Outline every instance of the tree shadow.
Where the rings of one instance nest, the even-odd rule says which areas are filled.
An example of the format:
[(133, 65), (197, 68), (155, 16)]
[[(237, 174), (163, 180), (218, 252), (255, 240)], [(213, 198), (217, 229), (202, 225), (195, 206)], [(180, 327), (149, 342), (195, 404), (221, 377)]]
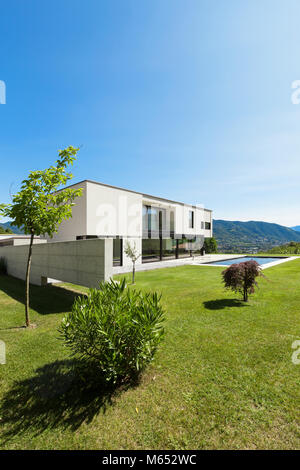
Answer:
[[(56, 286), (50, 284), (46, 286), (37, 286), (30, 284), (30, 308), (41, 314), (47, 314), (60, 313), (70, 311), (76, 297), (84, 295), (67, 289), (63, 287)], [(12, 298), (21, 303), (25, 304), (25, 282), (16, 278), (9, 276), (0, 276), (0, 291), (2, 291)]]
[(119, 394), (130, 386), (135, 386), (138, 382), (120, 386), (109, 385), (102, 380), (95, 382), (94, 370), (80, 377), (77, 368), (76, 360), (62, 360), (47, 364), (37, 369), (36, 374), (31, 378), (16, 382), (12, 388), (4, 395), (0, 405), (1, 424), (4, 429), (3, 435), (4, 443), (14, 436), (22, 434), (29, 430), (35, 436), (47, 429), (59, 428), (75, 431), (84, 423), (90, 423), (100, 412), (105, 413), (107, 407), (113, 405), (114, 400)]
[(247, 303), (241, 300), (235, 299), (220, 299), (216, 300), (207, 301), (203, 302), (203, 304), (207, 309), (212, 310), (219, 310), (230, 307), (247, 307), (248, 305)]

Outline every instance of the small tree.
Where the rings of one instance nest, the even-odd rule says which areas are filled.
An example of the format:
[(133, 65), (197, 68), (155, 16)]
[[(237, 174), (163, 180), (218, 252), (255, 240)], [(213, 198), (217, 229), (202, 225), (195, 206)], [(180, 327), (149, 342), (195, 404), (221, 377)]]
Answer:
[(0, 224), (0, 234), (13, 234), (13, 231), (9, 228), (2, 227)]
[(0, 257), (0, 275), (6, 275), (7, 273), (7, 263), (5, 258), (4, 257)]
[(250, 260), (248, 261), (232, 265), (222, 272), (223, 280), (226, 288), (233, 290), (234, 292), (238, 292), (242, 293), (244, 302), (248, 302), (248, 295), (254, 293), (255, 289), (255, 286), (257, 286), (256, 277), (263, 276), (260, 265), (254, 260)]
[(124, 251), (126, 255), (130, 258), (133, 264), (132, 279), (132, 284), (134, 284), (135, 280), (135, 264), (138, 259), (141, 255), (138, 252), (135, 242), (134, 241), (133, 247), (127, 240)]
[(64, 184), (74, 176), (66, 171), (67, 165), (72, 165), (79, 149), (69, 146), (68, 148), (59, 151), (59, 158), (56, 162), (56, 165), (44, 170), (39, 170), (30, 172), (28, 178), (22, 181), (21, 190), (12, 197), (12, 204), (0, 205), (0, 211), (3, 215), (12, 219), (12, 224), (23, 229), (25, 233), (30, 235), (30, 240), (27, 263), (25, 288), (25, 308), (26, 326), (30, 327), (29, 310), (29, 284), (32, 253), (32, 248), (34, 236), (45, 235), (53, 236), (62, 221), (72, 216), (72, 211), (73, 201), (82, 194), (82, 189), (73, 189), (69, 188), (56, 192)]
[(203, 247), (205, 252), (208, 253), (217, 253), (217, 242), (215, 238), (213, 237), (209, 238), (205, 238), (204, 242), (204, 246)]

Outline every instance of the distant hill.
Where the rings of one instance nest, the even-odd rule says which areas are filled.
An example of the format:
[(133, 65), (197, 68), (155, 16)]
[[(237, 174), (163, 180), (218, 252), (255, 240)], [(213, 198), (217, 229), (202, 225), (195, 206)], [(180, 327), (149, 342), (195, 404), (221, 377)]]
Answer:
[[(296, 242), (300, 243), (300, 226), (289, 228), (278, 224), (256, 221), (243, 222), (237, 221), (213, 220), (213, 235), (216, 239), (218, 243), (218, 251), (230, 253), (255, 253), (261, 251), (267, 251), (276, 246), (280, 247), (284, 245), (279, 253), (285, 250), (293, 250), (299, 248), (292, 245), (289, 249), (285, 247), (290, 242)], [(5, 223), (0, 223), (0, 227), (11, 229), (14, 234), (23, 234), (24, 232), (11, 224), (9, 221)]]
[(5, 222), (7, 223), (0, 223), (0, 227), (4, 228), (2, 229), (7, 229), (7, 228), (11, 229), (14, 234), (23, 234), (24, 232), (25, 231), (21, 230), (18, 228), (10, 224), (12, 223), (8, 222)]
[(213, 234), (218, 243), (218, 251), (223, 252), (234, 253), (232, 252), (241, 253), (247, 252), (254, 253), (260, 251), (266, 251), (277, 245), (282, 245), (289, 242), (300, 242), (300, 233), (290, 228), (276, 224), (257, 221), (242, 222), (236, 221), (214, 220), (213, 223)]
[(294, 242), (290, 242), (290, 243), (274, 247), (266, 252), (269, 254), (289, 254), (300, 255), (300, 243)]

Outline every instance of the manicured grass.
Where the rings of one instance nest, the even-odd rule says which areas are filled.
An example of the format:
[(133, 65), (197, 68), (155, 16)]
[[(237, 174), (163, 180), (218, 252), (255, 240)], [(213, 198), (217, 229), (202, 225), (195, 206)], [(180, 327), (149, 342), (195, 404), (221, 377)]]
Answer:
[(210, 449), (300, 448), (299, 431), (300, 367), (291, 362), (291, 343), (300, 337), (300, 259), (266, 269), (263, 273), (269, 278), (259, 280), (260, 288), (247, 305), (239, 301), (237, 295), (224, 290), (221, 281), (222, 267), (187, 266), (136, 273), (136, 288), (161, 290), (163, 303), (167, 311), (166, 338), (153, 363), (144, 374), (139, 385), (128, 389), (114, 391), (78, 386), (68, 360), (67, 352), (58, 338), (57, 328), (65, 312), (70, 309), (75, 294), (60, 287), (32, 288), (32, 319), (38, 326), (35, 330), (13, 329), (24, 323), (22, 282), (8, 277), (0, 277), (0, 338), (7, 344), (7, 365), (0, 365), (0, 449), (183, 449), (187, 448)]

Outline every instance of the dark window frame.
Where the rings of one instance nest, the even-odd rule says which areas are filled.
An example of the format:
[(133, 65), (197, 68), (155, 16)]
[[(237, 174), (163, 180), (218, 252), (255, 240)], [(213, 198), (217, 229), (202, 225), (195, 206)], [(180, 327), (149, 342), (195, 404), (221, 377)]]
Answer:
[(194, 228), (194, 212), (195, 211), (191, 210), (189, 212), (189, 228)]
[(123, 266), (123, 237), (117, 236), (116, 235), (115, 239), (119, 239), (120, 241), (120, 261), (118, 262), (114, 260), (114, 254), (113, 257), (113, 266)]

